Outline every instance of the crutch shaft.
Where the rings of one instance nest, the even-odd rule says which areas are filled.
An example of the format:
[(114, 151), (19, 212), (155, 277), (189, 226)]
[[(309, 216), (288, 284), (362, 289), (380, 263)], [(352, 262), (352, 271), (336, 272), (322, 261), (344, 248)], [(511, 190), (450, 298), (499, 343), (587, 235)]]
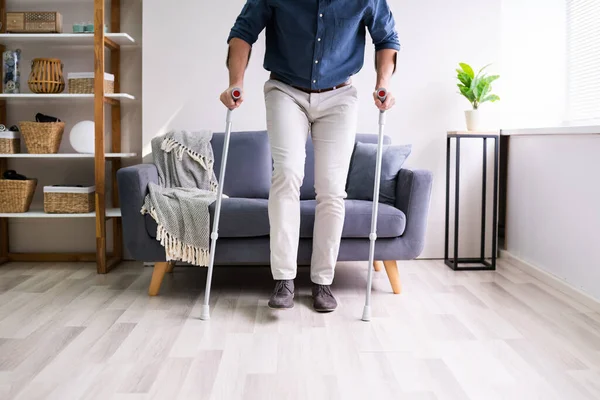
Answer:
[(218, 237), (218, 232), (220, 217), (223, 189), (223, 185), (226, 169), (226, 163), (228, 152), (231, 130), (231, 115), (232, 111), (228, 109), (227, 116), (227, 125), (224, 140), (219, 178), (219, 182), (213, 222), (213, 227), (211, 235), (211, 243), (209, 257), (209, 264), (207, 274), (204, 303), (202, 308), (201, 319), (206, 320), (210, 319), (210, 313), (209, 309), (210, 295), (214, 265), (214, 261), (216, 250), (216, 244)]
[[(232, 124), (232, 109), (227, 109), (226, 126), (219, 177), (216, 202), (215, 207), (215, 212), (213, 220), (213, 226), (211, 236), (211, 242), (209, 256), (209, 261), (206, 284), (204, 301), (201, 313), (201, 319), (206, 320), (210, 319), (210, 306), (209, 306), (215, 255), (216, 251), (216, 245), (218, 238), (218, 233), (224, 184), (229, 147)], [(241, 96), (241, 90), (235, 87), (231, 92), (233, 100), (238, 100)]]
[[(381, 170), (383, 146), (384, 129), (385, 123), (385, 111), (380, 111), (379, 118), (379, 125), (378, 142), (376, 163), (374, 185), (372, 210), (371, 231), (369, 237), (370, 242), (369, 251), (369, 267), (367, 270), (367, 289), (362, 319), (364, 321), (370, 321), (371, 317), (371, 298), (372, 278), (373, 270), (372, 266), (374, 262), (375, 245), (377, 237), (377, 224), (379, 197), (381, 174)], [(377, 89), (377, 96), (383, 104), (387, 96), (387, 90), (383, 88)]]
[[(377, 155), (375, 173), (375, 178), (373, 196), (371, 231), (369, 237), (370, 242), (369, 253), (369, 265), (372, 266), (374, 261), (375, 245), (377, 237), (377, 225), (378, 209), (380, 184), (383, 144), (383, 124), (380, 124), (379, 130), (378, 141)], [(368, 268), (366, 301), (362, 319), (365, 321), (370, 321), (371, 308), (370, 310), (371, 300), (372, 274), (373, 274), (372, 268)]]

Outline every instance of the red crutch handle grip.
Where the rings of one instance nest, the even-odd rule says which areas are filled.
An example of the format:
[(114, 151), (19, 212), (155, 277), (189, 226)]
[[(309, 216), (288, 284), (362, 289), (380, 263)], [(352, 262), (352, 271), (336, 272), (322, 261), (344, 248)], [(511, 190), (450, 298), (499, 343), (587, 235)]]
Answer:
[(232, 99), (235, 101), (239, 100), (241, 98), (242, 94), (242, 90), (239, 88), (233, 88), (231, 92)]
[(387, 90), (384, 88), (380, 88), (378, 89), (377, 90), (377, 96), (379, 100), (383, 103), (384, 103), (387, 97)]

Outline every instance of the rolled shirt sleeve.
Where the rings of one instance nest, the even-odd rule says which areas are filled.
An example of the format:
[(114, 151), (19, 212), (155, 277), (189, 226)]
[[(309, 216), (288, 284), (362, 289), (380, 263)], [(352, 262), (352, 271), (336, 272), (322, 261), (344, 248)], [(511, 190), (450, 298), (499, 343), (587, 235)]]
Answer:
[(268, 22), (271, 16), (271, 10), (268, 4), (268, 0), (247, 0), (240, 14), (237, 18), (234, 25), (231, 30), (227, 40), (227, 44), (232, 38), (238, 38), (252, 45), (257, 41), (258, 37)]
[(386, 0), (372, 0), (369, 14), (366, 19), (366, 24), (372, 38), (375, 49), (377, 51), (384, 49), (393, 49), (399, 51), (400, 49), (400, 44), (393, 15)]

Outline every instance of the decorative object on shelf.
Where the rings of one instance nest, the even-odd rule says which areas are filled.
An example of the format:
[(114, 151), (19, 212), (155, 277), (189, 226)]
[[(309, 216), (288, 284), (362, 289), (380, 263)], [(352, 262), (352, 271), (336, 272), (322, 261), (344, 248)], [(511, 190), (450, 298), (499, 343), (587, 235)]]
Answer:
[(74, 23), (72, 27), (72, 29), (73, 33), (84, 33), (84, 24), (80, 23)]
[(54, 185), (56, 186), (45, 186), (43, 190), (44, 192), (44, 211), (47, 213), (59, 213), (63, 214), (82, 213), (89, 213), (94, 211), (95, 207), (95, 186), (85, 187), (80, 185), (74, 186)]
[[(0, 180), (0, 213), (25, 213), (29, 210), (37, 184), (37, 179), (29, 179), (11, 170), (6, 172)], [(9, 179), (3, 178), (8, 175)]]
[[(87, 22), (83, 22), (79, 24), (82, 28), (82, 31), (80, 32), (89, 33), (94, 33), (95, 30), (94, 23), (89, 21)], [(106, 33), (108, 32), (108, 28), (106, 24), (104, 24), (103, 29), (104, 27), (104, 32)], [(75, 30), (75, 25), (74, 28)]]
[[(67, 75), (68, 85), (68, 92), (71, 94), (94, 94), (94, 82), (95, 76), (93, 72), (86, 72), (84, 73), (70, 73)], [(104, 73), (104, 90), (105, 94), (114, 94), (114, 74)]]
[(32, 69), (29, 78), (28, 84), (31, 91), (38, 94), (52, 94), (64, 92), (65, 84), (63, 73), (63, 65), (61, 60), (52, 58), (35, 58), (32, 62)]
[[(39, 113), (36, 116), (36, 122), (24, 121), (19, 123), (21, 132), (29, 154), (54, 154), (58, 153), (64, 130), (65, 123), (53, 117), (49, 117)], [(43, 121), (55, 121), (57, 122), (40, 122)]]
[(20, 153), (20, 136), (18, 132), (12, 131), (0, 131), (0, 154), (16, 154)]
[(472, 106), (472, 110), (466, 110), (465, 114), (468, 131), (479, 131), (482, 127), (482, 121), (479, 106), (485, 102), (495, 102), (500, 100), (499, 95), (491, 94), (492, 86), (492, 82), (499, 79), (499, 75), (491, 75), (489, 76), (482, 73), (489, 65), (484, 67), (476, 74), (471, 66), (465, 63), (459, 63), (460, 68), (456, 70), (457, 72), (457, 77), (459, 81), (458, 86), (461, 95), (465, 97)]
[(82, 121), (74, 125), (70, 132), (69, 136), (69, 140), (71, 145), (75, 151), (79, 153), (94, 154), (95, 152), (95, 125), (94, 121)]
[(57, 12), (6, 12), (6, 19), (7, 23), (6, 28), (6, 32), (11, 33), (62, 33), (62, 15)]
[(21, 54), (21, 49), (9, 50), (3, 52), (3, 67), (4, 72), (3, 77), (3, 92), (9, 94), (15, 94), (20, 93), (20, 80), (21, 68), (20, 64)]

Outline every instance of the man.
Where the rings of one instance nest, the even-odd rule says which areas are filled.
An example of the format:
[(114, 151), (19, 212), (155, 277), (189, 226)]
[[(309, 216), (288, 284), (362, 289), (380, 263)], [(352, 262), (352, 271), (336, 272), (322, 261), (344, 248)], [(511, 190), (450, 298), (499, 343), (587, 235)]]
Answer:
[[(373, 89), (388, 87), (395, 69), (396, 55), (400, 48), (394, 19), (386, 0), (247, 0), (228, 37), (229, 51), (227, 63), (229, 71), (229, 88), (219, 97), (226, 107), (233, 110), (242, 104), (243, 97), (235, 103), (230, 96), (233, 87), (243, 88), (245, 72), (253, 45), (266, 27), (266, 51), (264, 67), (271, 75), (264, 88), (268, 131), (274, 166), (268, 209), (270, 225), (271, 268), (276, 284), (268, 306), (277, 309), (293, 308), (294, 280), (296, 276), (300, 221), (300, 189), (303, 179), (306, 142), (310, 131), (314, 145), (316, 206), (311, 273), (313, 302), (316, 312), (331, 312), (338, 306), (330, 288), (338, 255), (345, 214), (344, 202), (346, 180), (354, 145), (358, 113), (357, 106), (357, 92), (349, 79), (363, 67), (366, 30), (370, 32), (376, 51), (377, 80)], [(390, 91), (383, 105), (373, 92), (376, 107), (383, 111), (391, 108), (396, 100)]]

